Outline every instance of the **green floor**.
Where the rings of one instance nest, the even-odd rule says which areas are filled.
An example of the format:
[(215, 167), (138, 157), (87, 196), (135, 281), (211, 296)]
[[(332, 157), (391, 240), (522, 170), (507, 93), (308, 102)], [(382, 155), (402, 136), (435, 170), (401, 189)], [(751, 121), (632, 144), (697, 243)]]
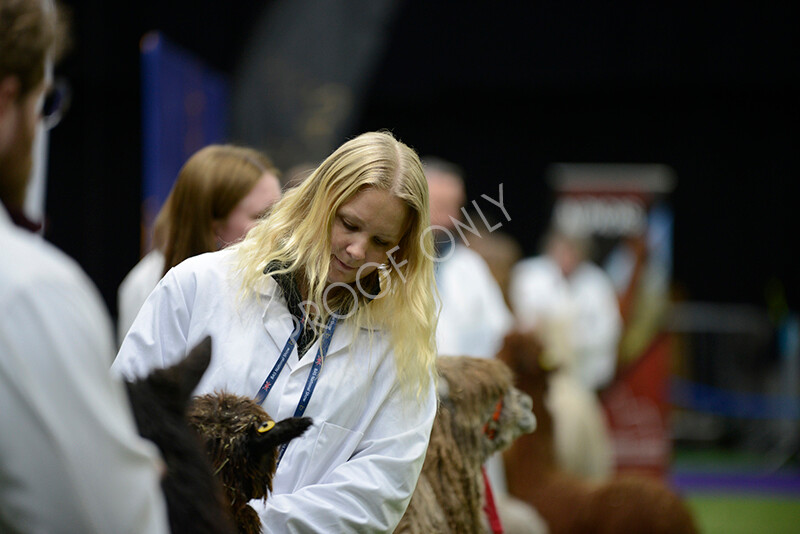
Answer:
[(701, 534), (800, 534), (800, 498), (792, 498), (777, 496), (746, 495), (738, 494), (713, 494), (686, 494), (686, 499), (695, 516)]
[[(714, 491), (705, 489), (684, 492), (683, 496), (694, 513), (701, 534), (800, 534), (800, 494), (774, 494), (759, 492), (729, 491)], [(711, 472), (715, 473), (738, 472), (765, 472), (771, 470), (764, 458), (757, 455), (722, 451), (695, 451), (677, 450), (671, 468), (688, 472)], [(787, 471), (793, 474), (798, 472), (796, 466)]]

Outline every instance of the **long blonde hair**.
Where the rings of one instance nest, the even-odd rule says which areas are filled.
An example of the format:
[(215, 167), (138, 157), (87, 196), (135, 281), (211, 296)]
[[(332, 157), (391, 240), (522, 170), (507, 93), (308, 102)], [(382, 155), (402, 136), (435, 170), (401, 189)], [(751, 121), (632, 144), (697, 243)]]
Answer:
[[(417, 153), (387, 132), (368, 132), (346, 142), (335, 151), (299, 186), (287, 192), (273, 208), (269, 216), (258, 224), (236, 248), (245, 296), (257, 293), (265, 282), (264, 270), (268, 264), (281, 266), (275, 273), (300, 273), (307, 290), (306, 294), (323, 321), (332, 313), (343, 308), (349, 309), (348, 320), (353, 322), (356, 332), (360, 327), (386, 329), (390, 333), (401, 389), (420, 398), (428, 391), (436, 359), (435, 329), (436, 320), (433, 240), (429, 230), (429, 211), (427, 183)], [(331, 232), (335, 216), (340, 206), (366, 187), (389, 192), (406, 203), (409, 209), (409, 222), (406, 231), (385, 267), (377, 269), (371, 276), (380, 278), (381, 296), (367, 305), (352, 304), (348, 290), (336, 296), (325, 295), (331, 258)]]
[(156, 218), (154, 236), (154, 244), (163, 250), (165, 258), (164, 274), (172, 267), (190, 257), (219, 249), (213, 227), (214, 221), (226, 219), (237, 205), (253, 188), (266, 172), (279, 176), (279, 172), (268, 157), (255, 149), (231, 145), (209, 145), (193, 154), (180, 170), (175, 183), (162, 209)]

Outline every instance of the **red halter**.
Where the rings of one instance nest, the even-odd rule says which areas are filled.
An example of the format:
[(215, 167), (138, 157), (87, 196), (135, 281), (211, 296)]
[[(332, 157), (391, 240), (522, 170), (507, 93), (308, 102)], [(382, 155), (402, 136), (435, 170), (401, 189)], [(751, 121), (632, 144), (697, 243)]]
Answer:
[(503, 406), (503, 399), (501, 398), (496, 405), (495, 410), (490, 420), (485, 423), (484, 428), (484, 432), (490, 440), (494, 440), (496, 436), (496, 432), (499, 425), (499, 421), (501, 414)]

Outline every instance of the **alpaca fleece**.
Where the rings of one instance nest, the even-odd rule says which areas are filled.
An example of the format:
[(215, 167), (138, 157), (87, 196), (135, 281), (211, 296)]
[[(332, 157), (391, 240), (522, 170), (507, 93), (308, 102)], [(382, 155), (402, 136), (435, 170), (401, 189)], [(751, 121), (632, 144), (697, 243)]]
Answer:
[(218, 478), (226, 490), (234, 519), (240, 534), (257, 534), (261, 532), (261, 520), (253, 508), (248, 504), (251, 499), (267, 499), (268, 492), (272, 490), (272, 480), (276, 469), (279, 447), (304, 433), (312, 423), (311, 418), (289, 418), (276, 423), (259, 405), (249, 398), (223, 392), (195, 397), (188, 412), (188, 422), (202, 437)]
[[(484, 481), (481, 468), (490, 455), (507, 447), (521, 434), (533, 431), (535, 424), (529, 397), (513, 387), (511, 372), (501, 361), (466, 357), (439, 357), (437, 364), (439, 375), (439, 409), (432, 429), (430, 442), (419, 480), (406, 513), (395, 531), (399, 533), (453, 533), (463, 534), (483, 532)], [(496, 422), (494, 416), (501, 400), (503, 404)]]
[(534, 506), (548, 525), (551, 534), (697, 534), (697, 529), (688, 508), (660, 482), (652, 478), (632, 475), (614, 478), (604, 483), (592, 483), (562, 471), (558, 466), (553, 443), (553, 420), (545, 404), (549, 373), (540, 365), (541, 347), (532, 334), (513, 332), (508, 334), (497, 358), (509, 364), (516, 374), (519, 387), (531, 396), (539, 427), (535, 434), (521, 437), (504, 454), (508, 489), (510, 494)]

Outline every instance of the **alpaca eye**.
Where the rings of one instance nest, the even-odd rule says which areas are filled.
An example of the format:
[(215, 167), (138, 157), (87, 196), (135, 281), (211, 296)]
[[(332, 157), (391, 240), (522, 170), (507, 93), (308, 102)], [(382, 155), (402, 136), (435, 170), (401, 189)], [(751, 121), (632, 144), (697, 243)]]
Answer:
[(263, 423), (258, 427), (257, 432), (262, 433), (268, 432), (270, 430), (275, 426), (275, 422), (273, 421), (268, 421)]

